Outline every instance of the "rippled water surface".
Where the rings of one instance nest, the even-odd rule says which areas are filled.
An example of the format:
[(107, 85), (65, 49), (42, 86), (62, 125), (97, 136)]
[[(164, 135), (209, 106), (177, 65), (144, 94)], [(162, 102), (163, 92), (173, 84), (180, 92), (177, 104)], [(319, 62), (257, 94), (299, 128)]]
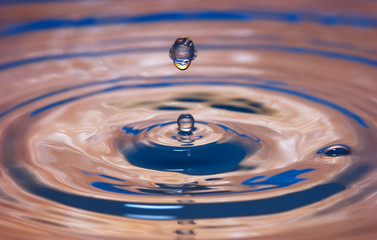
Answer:
[[(0, 1), (0, 210), (0, 239), (322, 239), (377, 239), (377, 173), (376, 169), (377, 143), (377, 44), (377, 4), (373, 1), (200, 1), (188, 2), (166, 1)], [(177, 70), (169, 56), (169, 49), (179, 36), (189, 36), (195, 43), (197, 57), (186, 71)], [(192, 131), (179, 131), (176, 120), (182, 114), (192, 114), (196, 122)]]

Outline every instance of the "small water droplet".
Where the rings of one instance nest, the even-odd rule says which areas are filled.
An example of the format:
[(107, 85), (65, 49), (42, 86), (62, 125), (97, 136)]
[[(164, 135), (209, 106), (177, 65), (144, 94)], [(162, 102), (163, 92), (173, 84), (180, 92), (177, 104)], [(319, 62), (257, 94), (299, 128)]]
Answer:
[(189, 133), (193, 130), (195, 121), (192, 115), (190, 114), (182, 114), (178, 117), (177, 121), (178, 129), (183, 132)]
[(180, 70), (186, 70), (190, 65), (192, 60), (193, 61), (196, 57), (198, 55), (193, 42), (190, 38), (183, 36), (176, 40), (172, 46), (169, 51), (169, 55), (172, 60), (173, 60), (173, 64)]
[(324, 148), (317, 152), (319, 153), (323, 153), (325, 156), (330, 157), (337, 157), (351, 154), (351, 148), (345, 145), (340, 144), (338, 145), (332, 145)]

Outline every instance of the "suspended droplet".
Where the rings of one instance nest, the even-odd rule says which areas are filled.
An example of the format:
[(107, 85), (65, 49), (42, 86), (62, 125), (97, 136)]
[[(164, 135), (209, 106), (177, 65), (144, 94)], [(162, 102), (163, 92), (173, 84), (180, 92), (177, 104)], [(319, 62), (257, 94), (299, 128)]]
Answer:
[(317, 154), (321, 154), (322, 153), (327, 156), (330, 157), (337, 157), (351, 154), (351, 148), (345, 145), (341, 144), (337, 145), (334, 145), (328, 146), (318, 151)]
[(192, 131), (194, 127), (194, 121), (195, 123), (193, 116), (190, 114), (182, 114), (178, 117), (177, 122), (177, 123), (179, 131), (185, 132), (188, 133)]
[(197, 54), (193, 41), (189, 38), (184, 36), (182, 36), (175, 41), (170, 50), (169, 53), (170, 58), (173, 60), (173, 64), (180, 70), (185, 70), (190, 66), (191, 62), (192, 61), (196, 58)]

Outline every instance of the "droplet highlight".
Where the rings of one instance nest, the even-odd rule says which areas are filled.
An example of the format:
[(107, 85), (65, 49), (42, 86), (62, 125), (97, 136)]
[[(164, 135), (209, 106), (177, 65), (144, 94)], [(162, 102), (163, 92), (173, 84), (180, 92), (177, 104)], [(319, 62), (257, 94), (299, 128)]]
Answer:
[(194, 125), (195, 121), (192, 115), (190, 114), (181, 114), (178, 118), (177, 120), (178, 130), (186, 133), (190, 133), (194, 129)]
[(193, 42), (190, 38), (183, 36), (176, 40), (172, 46), (169, 51), (169, 55), (170, 57), (173, 61), (174, 66), (175, 66), (180, 70), (185, 70), (190, 66), (191, 62), (192, 61), (196, 58), (197, 54), (197, 50), (196, 50)]

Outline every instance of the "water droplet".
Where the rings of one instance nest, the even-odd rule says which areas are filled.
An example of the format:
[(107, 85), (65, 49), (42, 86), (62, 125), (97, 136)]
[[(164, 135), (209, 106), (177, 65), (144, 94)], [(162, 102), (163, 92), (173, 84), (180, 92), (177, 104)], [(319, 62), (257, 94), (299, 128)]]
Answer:
[(194, 127), (194, 123), (195, 123), (193, 116), (190, 114), (182, 114), (178, 117), (177, 122), (177, 123), (179, 131), (185, 132), (188, 133), (192, 131)]
[(337, 145), (334, 145), (328, 146), (318, 151), (317, 153), (320, 154), (322, 153), (328, 157), (337, 157), (351, 154), (351, 148), (345, 145), (341, 144)]
[(180, 70), (186, 70), (190, 65), (192, 60), (193, 61), (196, 57), (198, 55), (193, 42), (190, 38), (183, 36), (176, 40), (172, 46), (169, 51), (169, 55), (171, 59), (172, 59), (175, 66)]

